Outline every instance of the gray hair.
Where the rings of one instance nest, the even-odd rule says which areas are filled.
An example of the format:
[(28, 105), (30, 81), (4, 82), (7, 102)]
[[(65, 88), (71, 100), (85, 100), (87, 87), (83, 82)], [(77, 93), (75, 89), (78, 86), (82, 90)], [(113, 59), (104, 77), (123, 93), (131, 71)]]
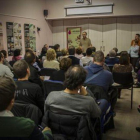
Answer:
[(94, 57), (94, 61), (97, 62), (103, 62), (104, 60), (104, 53), (101, 51), (97, 51), (96, 53), (95, 51)]
[(115, 50), (111, 50), (109, 53), (109, 57), (115, 57), (116, 55), (116, 54)]

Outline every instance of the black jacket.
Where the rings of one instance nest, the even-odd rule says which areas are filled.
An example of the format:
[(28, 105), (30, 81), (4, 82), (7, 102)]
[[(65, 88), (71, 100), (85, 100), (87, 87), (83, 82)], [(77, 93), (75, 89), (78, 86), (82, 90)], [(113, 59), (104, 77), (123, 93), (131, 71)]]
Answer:
[(92, 125), (91, 124), (90, 120), (88, 115), (65, 115), (55, 114), (50, 111), (47, 111), (44, 116), (41, 124), (43, 127), (47, 126), (51, 128), (53, 135), (55, 138), (59, 135), (58, 134), (64, 135), (62, 136), (68, 140), (96, 140), (96, 135)]
[(80, 59), (79, 59), (74, 56), (70, 55), (69, 57), (72, 61), (72, 65), (79, 65), (80, 63)]

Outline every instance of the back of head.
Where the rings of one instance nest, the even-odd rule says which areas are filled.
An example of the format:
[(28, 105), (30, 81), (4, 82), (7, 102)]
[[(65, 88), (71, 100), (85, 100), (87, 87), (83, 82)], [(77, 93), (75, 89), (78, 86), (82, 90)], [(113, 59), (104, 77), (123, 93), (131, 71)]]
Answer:
[(50, 49), (48, 50), (46, 56), (47, 54), (47, 60), (50, 61), (57, 59), (56, 58), (56, 53), (54, 49)]
[(36, 58), (35, 54), (31, 51), (29, 51), (25, 53), (24, 60), (29, 64), (31, 64), (35, 62), (35, 58)]
[(43, 47), (41, 53), (41, 55), (45, 55), (47, 52), (47, 48), (45, 47)]
[(67, 49), (63, 49), (61, 50), (62, 56), (66, 56), (68, 53)]
[(59, 44), (55, 44), (54, 46), (54, 50), (57, 51), (60, 47), (60, 45)]
[(69, 55), (75, 55), (75, 47), (74, 46), (70, 46), (68, 49)]
[(14, 82), (11, 78), (7, 77), (0, 77), (0, 112), (6, 110), (8, 107), (12, 99), (14, 99), (15, 89), (16, 91), (16, 86)]
[(96, 53), (95, 51), (94, 58), (94, 62), (99, 62), (99, 63), (104, 61), (104, 53), (101, 51), (97, 51)]
[(128, 53), (124, 51), (124, 52), (121, 53), (120, 60), (120, 64), (123, 65), (129, 65), (130, 63), (130, 58)]
[(63, 58), (62, 60), (61, 58), (60, 65), (60, 69), (66, 71), (67, 71), (67, 70), (72, 64), (72, 60), (69, 58)]
[(67, 71), (65, 75), (65, 79), (64, 83), (65, 87), (71, 90), (77, 90), (79, 87), (80, 86), (83, 84), (86, 78), (86, 71), (85, 70), (82, 66), (78, 65), (74, 65), (76, 66), (71, 66)]
[(21, 78), (25, 78), (27, 74), (27, 70), (29, 67), (26, 61), (24, 60), (20, 60), (16, 62), (15, 62), (13, 66), (14, 73), (17, 77), (21, 79)]
[(1, 51), (0, 54), (0, 60), (1, 62), (4, 57), (3, 53)]
[(16, 49), (14, 52), (14, 57), (19, 56), (21, 51), (20, 49)]
[(117, 55), (118, 49), (119, 48), (113, 48), (113, 49), (116, 53)]
[(92, 52), (96, 52), (96, 48), (94, 47), (90, 47), (92, 51)]
[(81, 53), (82, 55), (82, 51), (81, 47), (77, 47), (79, 48), (76, 48), (76, 54), (80, 55)]
[(86, 53), (87, 56), (91, 56), (92, 54), (92, 49), (91, 48), (87, 48)]
[(116, 52), (113, 50), (112, 49), (109, 53), (109, 57), (116, 57)]
[(5, 50), (1, 50), (1, 51), (4, 56), (5, 59), (7, 56), (7, 52)]

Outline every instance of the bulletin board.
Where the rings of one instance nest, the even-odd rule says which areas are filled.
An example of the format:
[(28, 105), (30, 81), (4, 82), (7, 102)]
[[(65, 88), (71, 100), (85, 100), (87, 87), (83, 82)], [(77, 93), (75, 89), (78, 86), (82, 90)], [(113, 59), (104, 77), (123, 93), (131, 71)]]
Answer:
[(68, 49), (70, 46), (74, 46), (75, 48), (79, 47), (81, 36), (81, 27), (68, 27), (67, 30), (67, 45)]
[(9, 56), (13, 56), (13, 53), (15, 49), (19, 49), (22, 50), (22, 39), (21, 28), (21, 24), (12, 22), (6, 22), (7, 36), (7, 40), (8, 54)]
[(25, 48), (31, 48), (32, 50), (36, 51), (36, 36), (35, 25), (31, 24), (24, 24), (24, 28), (25, 42)]

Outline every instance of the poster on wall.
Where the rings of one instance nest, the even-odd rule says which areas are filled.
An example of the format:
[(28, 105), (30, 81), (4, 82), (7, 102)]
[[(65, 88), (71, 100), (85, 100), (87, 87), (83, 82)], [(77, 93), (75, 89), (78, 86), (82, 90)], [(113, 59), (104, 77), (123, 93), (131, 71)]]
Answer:
[(3, 50), (4, 49), (3, 42), (3, 36), (2, 23), (0, 21), (0, 50)]
[(6, 23), (7, 33), (7, 40), (8, 54), (9, 56), (13, 56), (13, 53), (15, 49), (20, 49), (21, 51), (22, 47), (22, 41), (21, 28), (21, 24), (17, 23), (9, 22)]
[(24, 24), (24, 28), (25, 38), (25, 48), (30, 48), (34, 50), (35, 52), (36, 50), (36, 36), (35, 25), (31, 24)]
[(79, 47), (81, 36), (81, 28), (79, 27), (69, 27), (71, 28), (67, 28), (67, 45), (68, 49), (70, 46), (74, 46), (75, 48)]

